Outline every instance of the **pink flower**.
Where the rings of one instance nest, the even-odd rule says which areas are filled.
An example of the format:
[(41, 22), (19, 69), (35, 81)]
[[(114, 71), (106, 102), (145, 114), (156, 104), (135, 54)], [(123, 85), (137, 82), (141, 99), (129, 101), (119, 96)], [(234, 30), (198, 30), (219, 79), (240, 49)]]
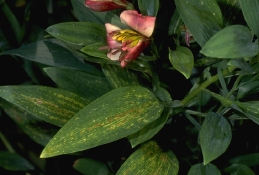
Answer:
[(147, 16), (143, 16), (136, 11), (134, 10), (126, 10), (122, 12), (120, 16), (122, 22), (125, 23), (133, 29), (146, 36), (149, 37), (152, 35), (154, 29), (156, 17)]
[(120, 8), (126, 8), (131, 9), (133, 8), (132, 4), (125, 0), (86, 0), (85, 2), (85, 6), (95, 11), (97, 11), (99, 12), (112, 10)]
[(112, 60), (117, 60), (121, 62), (121, 67), (125, 67), (129, 61), (135, 60), (141, 53), (149, 44), (151, 40), (147, 37), (135, 31), (126, 29), (127, 30), (122, 30), (118, 27), (108, 23), (106, 24), (105, 24), (107, 32), (107, 41), (109, 48), (107, 55), (107, 57), (111, 59)]
[(127, 10), (122, 12), (120, 16), (121, 20), (135, 30), (135, 31), (127, 29), (125, 30), (120, 29), (120, 28), (109, 23), (105, 24), (107, 33), (107, 41), (109, 49), (106, 56), (112, 60), (117, 60), (121, 62), (121, 67), (125, 67), (129, 61), (135, 60), (141, 53), (150, 43), (150, 38), (149, 38), (152, 34), (154, 29), (155, 21), (156, 17), (143, 16), (134, 10)]

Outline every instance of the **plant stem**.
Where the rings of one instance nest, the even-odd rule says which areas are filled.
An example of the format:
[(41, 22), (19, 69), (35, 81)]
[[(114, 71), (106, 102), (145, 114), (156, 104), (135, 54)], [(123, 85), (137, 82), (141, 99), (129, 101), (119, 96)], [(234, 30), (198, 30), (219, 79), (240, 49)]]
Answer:
[[(218, 80), (219, 78), (218, 74), (208, 79), (204, 82), (198, 87), (195, 89), (189, 94), (181, 101), (181, 104), (184, 106), (191, 100), (196, 97), (198, 93), (199, 93), (204, 89), (210, 85)], [(229, 67), (222, 71), (222, 73), (223, 77), (229, 75), (232, 71), (236, 69), (236, 67)]]
[(8, 140), (6, 138), (1, 132), (0, 130), (0, 140), (2, 140), (2, 141), (9, 152), (14, 153), (15, 153), (15, 151), (12, 147)]

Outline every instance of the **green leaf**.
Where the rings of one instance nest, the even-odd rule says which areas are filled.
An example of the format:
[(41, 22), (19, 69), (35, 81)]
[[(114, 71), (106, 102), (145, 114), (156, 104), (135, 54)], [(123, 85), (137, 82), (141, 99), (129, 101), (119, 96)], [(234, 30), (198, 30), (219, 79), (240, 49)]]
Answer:
[(101, 43), (106, 43), (106, 31), (104, 26), (98, 24), (87, 22), (64, 22), (66, 23), (61, 23), (53, 25), (47, 28), (46, 31), (53, 36), (59, 39), (68, 43), (80, 46), (84, 46), (90, 44), (98, 43), (103, 42)]
[(73, 167), (74, 168), (81, 173), (85, 175), (110, 175), (111, 173), (110, 174), (109, 170), (106, 165), (99, 161), (88, 158), (82, 158), (78, 159), (74, 162)]
[(259, 5), (258, 0), (239, 0), (243, 14), (244, 17), (249, 27), (258, 38), (259, 34), (259, 26), (255, 23), (258, 23), (255, 21), (259, 21)]
[(241, 99), (246, 96), (246, 95), (250, 93), (254, 93), (255, 89), (256, 90), (258, 91), (259, 87), (259, 81), (254, 81), (250, 82), (250, 81), (239, 85), (238, 88), (237, 99)]
[(0, 105), (1, 107), (5, 112), (30, 138), (37, 143), (45, 147), (50, 140), (57, 132), (59, 128), (35, 117), (26, 111), (2, 99), (0, 99)]
[(21, 171), (34, 170), (34, 166), (24, 158), (19, 155), (19, 154), (7, 152), (5, 151), (0, 151), (0, 166), (7, 170), (16, 171)]
[(44, 149), (41, 155), (42, 158), (47, 157), (70, 153), (92, 148), (97, 146), (115, 141), (125, 137), (138, 131), (148, 124), (157, 119), (160, 115), (163, 109), (163, 107), (152, 93), (148, 89), (138, 86), (118, 88), (107, 93), (88, 105), (67, 122), (48, 144)]
[(30, 85), (22, 85), (18, 86), (0, 86), (0, 96), (4, 99), (25, 110), (33, 115), (50, 123), (59, 126), (63, 126), (67, 121), (88, 104), (85, 99), (71, 92), (60, 89), (42, 86)]
[(141, 143), (142, 143), (150, 139), (162, 129), (168, 119), (169, 115), (169, 109), (167, 108), (165, 108), (162, 113), (160, 117), (154, 121), (147, 125), (143, 128), (135, 133), (127, 137), (128, 138), (130, 142), (132, 147), (134, 147)]
[(81, 51), (91, 56), (101, 58), (107, 60), (108, 60), (111, 62), (113, 61), (111, 60), (107, 57), (107, 53), (108, 49), (105, 49), (101, 50), (100, 48), (108, 44), (100, 43), (93, 43), (95, 44), (90, 44), (82, 48)]
[(176, 5), (177, 9), (180, 14), (181, 17), (188, 29), (194, 37), (195, 39), (201, 47), (217, 32), (222, 28), (222, 23), (223, 23), (221, 11), (216, 1), (217, 0), (175, 0)]
[(239, 58), (250, 57), (255, 56), (258, 52), (258, 46), (257, 42), (253, 43), (253, 41), (252, 43), (253, 35), (250, 30), (246, 27), (241, 25), (233, 25), (223, 29), (213, 36), (204, 46), (200, 52), (206, 56), (211, 57), (220, 58), (224, 59), (225, 58)]
[(112, 87), (116, 88), (128, 86), (138, 86), (139, 84), (138, 78), (137, 74), (133, 71), (126, 68), (118, 67), (120, 66), (110, 65), (102, 65), (102, 69), (106, 77), (112, 86)]
[(231, 164), (241, 164), (249, 166), (255, 166), (259, 165), (259, 153), (251, 153), (253, 154), (249, 154), (238, 156), (233, 158), (228, 161)]
[[(1, 11), (5, 16), (7, 19), (9, 23), (8, 26), (10, 23), (11, 28), (16, 39), (18, 45), (20, 45), (23, 38), (24, 33), (24, 29), (20, 26), (19, 22), (16, 17), (12, 12), (12, 11), (9, 7), (7, 3), (2, 3), (1, 6)], [(1, 15), (2, 17), (3, 20), (3, 15)], [(9, 31), (10, 33), (10, 30)]]
[(204, 161), (203, 162), (204, 165), (208, 164), (208, 163), (217, 158), (226, 151), (230, 143), (232, 138), (232, 134), (231, 127), (227, 120), (222, 116), (216, 113), (209, 112), (206, 117), (202, 125), (200, 132), (200, 143), (202, 151)]
[(233, 101), (226, 98), (218, 94), (212, 92), (208, 90), (204, 89), (203, 91), (210, 94), (210, 95), (220, 101), (223, 106), (228, 107), (232, 105), (233, 103)]
[(84, 72), (68, 69), (47, 67), (49, 68), (44, 68), (44, 70), (47, 74), (58, 86), (58, 87), (77, 94), (85, 98), (88, 103), (89, 103), (113, 89), (112, 87), (105, 77), (98, 76), (92, 75)]
[(239, 68), (244, 72), (248, 73), (252, 73), (254, 72), (253, 68), (248, 64), (250, 63), (248, 63), (243, 59), (233, 59), (229, 61), (228, 64), (229, 66), (233, 66)]
[(171, 150), (165, 151), (160, 148), (158, 144), (154, 141), (151, 141), (146, 143), (137, 150), (125, 161), (116, 174), (117, 175), (124, 175), (128, 174), (137, 175), (148, 175), (155, 174), (160, 175), (164, 174), (169, 175), (177, 175), (179, 170), (179, 163), (176, 157)]
[(187, 80), (190, 76), (193, 68), (194, 62), (194, 57), (192, 53), (188, 48), (180, 46), (178, 46), (175, 51), (171, 51), (173, 50), (169, 49), (169, 59), (172, 64), (174, 68), (184, 75)]
[(156, 16), (159, 8), (159, 0), (151, 0), (153, 1), (147, 0), (138, 0), (138, 6), (142, 14), (142, 15), (147, 16)]
[(253, 101), (241, 102), (237, 102), (236, 100), (235, 104), (242, 109), (244, 114), (250, 119), (256, 123), (259, 124), (259, 101)]
[(215, 165), (208, 163), (210, 164), (205, 165), (201, 164), (197, 164), (192, 166), (188, 173), (188, 175), (221, 175), (220, 171), (218, 169)]
[(248, 166), (240, 164), (234, 164), (224, 169), (224, 171), (232, 175), (255, 175), (255, 174)]
[(65, 45), (61, 42), (55, 39), (51, 39), (47, 40), (43, 40), (32, 43), (25, 46), (23, 46), (17, 49), (10, 50), (0, 53), (0, 55), (16, 55), (22, 57), (26, 59), (40, 63), (51, 66), (59, 67), (76, 69), (78, 70), (82, 70), (90, 73), (93, 74), (99, 75), (100, 73), (95, 67), (89, 64), (80, 61), (68, 50), (63, 46)]

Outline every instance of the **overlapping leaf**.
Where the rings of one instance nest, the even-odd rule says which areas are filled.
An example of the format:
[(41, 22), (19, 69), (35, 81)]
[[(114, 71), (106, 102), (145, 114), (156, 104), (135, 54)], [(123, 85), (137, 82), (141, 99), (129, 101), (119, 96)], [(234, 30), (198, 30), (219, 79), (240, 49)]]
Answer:
[(55, 39), (50, 39), (48, 40), (41, 40), (21, 47), (17, 49), (10, 50), (0, 53), (0, 55), (14, 55), (22, 57), (29, 60), (47, 65), (52, 66), (59, 67), (68, 68), (86, 71), (87, 72), (98, 75), (100, 74), (98, 70), (93, 66), (89, 64), (79, 61), (78, 58), (73, 55), (69, 50), (65, 48), (61, 41), (59, 41)]
[(57, 132), (59, 128), (44, 121), (31, 115), (31, 114), (24, 110), (2, 99), (0, 99), (0, 105), (1, 107), (5, 112), (24, 132), (25, 133), (34, 141), (39, 144), (45, 147), (50, 140)]
[(88, 104), (85, 99), (75, 94), (65, 90), (43, 86), (25, 85), (23, 86), (0, 86), (0, 97), (21, 108), (25, 110), (33, 115), (50, 123), (59, 126), (63, 126), (67, 121)]
[(230, 143), (232, 138), (232, 134), (231, 127), (227, 120), (222, 116), (216, 113), (209, 112), (211, 113), (208, 113), (202, 125), (200, 132), (200, 143), (204, 160), (203, 161), (204, 165), (208, 164), (210, 162), (218, 157), (225, 152), (228, 147)]
[(165, 151), (160, 148), (158, 144), (154, 141), (151, 141), (146, 143), (137, 150), (125, 161), (116, 174), (117, 175), (124, 175), (128, 174), (145, 175), (158, 174), (177, 175), (179, 170), (179, 164), (177, 159), (173, 152), (171, 150)]
[(152, 93), (148, 89), (138, 86), (132, 86), (128, 87), (124, 87), (113, 90), (102, 96), (88, 105), (67, 122), (48, 144), (44, 149), (40, 157), (48, 157), (75, 152), (88, 149), (120, 139), (136, 132), (159, 117), (163, 109), (163, 107)]
[(252, 43), (253, 35), (250, 30), (246, 27), (241, 25), (233, 25), (223, 29), (213, 36), (204, 46), (200, 52), (208, 57), (223, 58), (239, 58), (250, 57), (255, 56), (258, 52), (258, 44), (253, 42)]
[(104, 26), (98, 24), (87, 22), (67, 22), (65, 23), (61, 23), (53, 25), (47, 28), (46, 31), (53, 36), (65, 42), (80, 46), (83, 46), (100, 42), (106, 42), (106, 31)]
[(179, 13), (186, 26), (200, 46), (202, 46), (216, 33), (220, 30), (221, 30), (223, 22), (222, 17), (221, 11), (218, 5), (216, 0), (175, 0), (176, 6)]
[(58, 87), (69, 91), (77, 94), (86, 99), (89, 103), (106, 93), (113, 89), (108, 80), (104, 77), (92, 75), (81, 71), (79, 71), (68, 69), (58, 68), (54, 68), (48, 67), (50, 68), (44, 68), (44, 70), (48, 75), (58, 86)]
[(197, 164), (192, 166), (188, 173), (188, 175), (221, 175), (220, 171), (218, 169), (215, 165), (208, 163), (210, 164), (205, 165), (201, 164)]
[(136, 72), (133, 71), (126, 68), (122, 68), (118, 66), (112, 65), (102, 65), (102, 69), (106, 77), (112, 86), (115, 88), (123, 87), (128, 86), (136, 86), (140, 85), (138, 79)]

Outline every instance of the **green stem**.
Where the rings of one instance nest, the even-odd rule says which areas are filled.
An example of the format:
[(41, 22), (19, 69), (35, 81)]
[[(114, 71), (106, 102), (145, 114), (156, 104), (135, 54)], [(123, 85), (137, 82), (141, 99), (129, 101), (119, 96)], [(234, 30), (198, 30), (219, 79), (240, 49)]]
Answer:
[(9, 22), (16, 38), (18, 44), (20, 44), (22, 39), (22, 30), (20, 25), (16, 18), (13, 14), (12, 12), (6, 3), (4, 3), (0, 5), (0, 9), (2, 10)]
[(0, 130), (0, 140), (2, 140), (2, 141), (9, 152), (14, 153), (15, 153), (15, 150), (14, 150), (9, 142), (1, 132)]
[[(184, 106), (191, 100), (196, 97), (198, 93), (199, 93), (204, 89), (210, 85), (218, 80), (219, 78), (218, 74), (216, 75), (215, 75), (204, 82), (198, 87), (195, 89), (189, 94), (181, 101), (181, 104)], [(229, 75), (232, 71), (236, 69), (236, 67), (230, 67), (222, 71), (222, 73), (223, 77)]]

